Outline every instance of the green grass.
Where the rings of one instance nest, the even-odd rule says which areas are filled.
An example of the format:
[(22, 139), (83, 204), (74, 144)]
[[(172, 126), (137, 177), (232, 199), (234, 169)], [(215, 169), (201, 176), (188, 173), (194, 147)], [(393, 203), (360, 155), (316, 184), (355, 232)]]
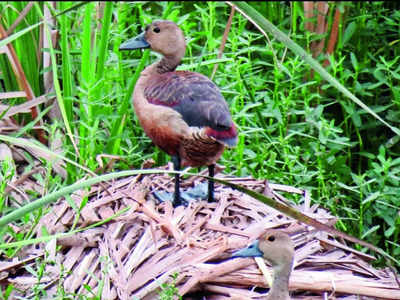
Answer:
[[(225, 172), (238, 176), (250, 176), (308, 189), (314, 202), (322, 205), (340, 217), (339, 229), (379, 246), (398, 259), (400, 255), (399, 235), (400, 231), (399, 199), (400, 195), (400, 150), (399, 137), (394, 133), (400, 122), (400, 41), (399, 36), (400, 12), (398, 4), (387, 2), (347, 2), (342, 4), (345, 11), (338, 37), (338, 44), (325, 70), (349, 91), (351, 99), (317, 72), (310, 78), (311, 63), (269, 34), (270, 43), (242, 14), (235, 13), (225, 48), (214, 79), (228, 103), (240, 133), (238, 146), (233, 150), (226, 151), (220, 162), (226, 167)], [(120, 156), (114, 165), (113, 170), (127, 170), (140, 168), (141, 163), (148, 158), (154, 158), (157, 165), (165, 164), (170, 158), (153, 146), (140, 127), (131, 106), (131, 94), (141, 69), (158, 58), (156, 54), (146, 51), (119, 52), (118, 48), (122, 42), (138, 33), (153, 19), (165, 18), (178, 22), (188, 38), (186, 55), (180, 68), (195, 71), (211, 76), (218, 50), (231, 8), (220, 2), (106, 2), (102, 19), (96, 17), (97, 2), (75, 7), (73, 2), (59, 2), (57, 12), (73, 8), (57, 17), (60, 39), (59, 46), (38, 51), (48, 51), (57, 59), (51, 68), (55, 71), (56, 96), (62, 110), (62, 119), (52, 125), (52, 121), (43, 118), (47, 135), (51, 138), (58, 129), (65, 133), (63, 154), (72, 161), (67, 163), (68, 178), (64, 180), (52, 172), (52, 166), (44, 164), (48, 172), (36, 178), (45, 186), (48, 193), (67, 187), (83, 177), (88, 171), (75, 165), (81, 165), (92, 171), (100, 168), (96, 156), (104, 153)], [(45, 2), (36, 5), (15, 31), (14, 45), (36, 97), (43, 94), (42, 69), (37, 63), (39, 26), (18, 37), (24, 29), (40, 22)], [(251, 6), (308, 52), (310, 41), (317, 39), (316, 35), (305, 31), (302, 3), (263, 3), (252, 2)], [(0, 54), (0, 92), (18, 90), (18, 85), (5, 56)], [(8, 28), (14, 21), (26, 3), (8, 2), (10, 6), (0, 3), (1, 22)], [(10, 166), (2, 162), (0, 190), (0, 214), (5, 215), (14, 209), (4, 203), (14, 203), (4, 192), (4, 182), (10, 179)], [(30, 233), (44, 211), (32, 210), (17, 222), (31, 228), (22, 235), (11, 234), (15, 241), (33, 238)], [(19, 114), (16, 119), (24, 127), (10, 135), (34, 137), (31, 114)], [(12, 104), (22, 103), (23, 99), (9, 99), (3, 103)], [(371, 111), (392, 126), (392, 130), (371, 114)], [(1, 228), (1, 235), (10, 234), (10, 228)], [(356, 96), (367, 108), (353, 101)], [(318, 57), (317, 62), (322, 63), (325, 57)], [(332, 14), (327, 17), (332, 25)], [(76, 151), (72, 139), (78, 144)], [(14, 251), (3, 254), (15, 255)], [(32, 201), (39, 196), (32, 195)]]
[(181, 300), (182, 298), (183, 297), (179, 295), (177, 287), (175, 286), (175, 282), (178, 275), (178, 273), (173, 273), (175, 274), (171, 275), (172, 279), (172, 282), (170, 283), (164, 283), (160, 285), (161, 290), (159, 293), (159, 300), (169, 300), (176, 299)]

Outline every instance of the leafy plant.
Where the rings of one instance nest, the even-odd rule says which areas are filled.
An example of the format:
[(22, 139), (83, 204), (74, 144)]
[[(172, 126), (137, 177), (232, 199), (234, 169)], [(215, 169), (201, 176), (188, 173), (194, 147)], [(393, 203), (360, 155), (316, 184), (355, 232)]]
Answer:
[(178, 273), (173, 273), (175, 274), (171, 275), (172, 279), (172, 282), (170, 283), (164, 283), (160, 285), (161, 290), (158, 295), (159, 295), (159, 300), (165, 300), (182, 299), (182, 296), (179, 295), (178, 290), (175, 285), (175, 282), (178, 275)]

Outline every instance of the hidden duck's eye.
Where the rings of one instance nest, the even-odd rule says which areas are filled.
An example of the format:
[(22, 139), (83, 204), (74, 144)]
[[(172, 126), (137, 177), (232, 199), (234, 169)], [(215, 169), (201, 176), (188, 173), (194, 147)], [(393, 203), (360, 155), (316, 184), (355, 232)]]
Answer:
[(156, 33), (159, 33), (161, 31), (159, 27), (156, 27), (152, 30)]
[(275, 240), (275, 236), (272, 235), (268, 237), (268, 241), (273, 242)]

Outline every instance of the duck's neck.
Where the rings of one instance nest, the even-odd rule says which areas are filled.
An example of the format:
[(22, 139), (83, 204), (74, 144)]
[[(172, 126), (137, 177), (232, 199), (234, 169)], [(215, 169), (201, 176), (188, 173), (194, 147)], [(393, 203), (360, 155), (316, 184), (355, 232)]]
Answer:
[(156, 72), (160, 74), (174, 71), (181, 61), (181, 57), (174, 56), (168, 57), (164, 56), (159, 62), (155, 63), (155, 68)]
[(273, 268), (274, 274), (273, 279), (273, 283), (267, 297), (267, 300), (290, 300), (290, 298), (288, 288), (290, 274), (291, 272), (292, 264), (286, 264), (288, 265), (280, 266), (276, 266)]

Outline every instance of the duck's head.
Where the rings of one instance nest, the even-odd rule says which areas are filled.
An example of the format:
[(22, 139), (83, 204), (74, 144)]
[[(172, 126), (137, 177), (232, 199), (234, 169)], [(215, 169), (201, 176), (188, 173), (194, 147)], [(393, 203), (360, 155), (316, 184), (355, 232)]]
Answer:
[(285, 233), (281, 231), (277, 230), (267, 230), (261, 237), (246, 248), (240, 250), (233, 253), (231, 257), (263, 257), (270, 262), (273, 267), (291, 264), (293, 260), (294, 252), (294, 244), (290, 237)]
[(168, 58), (177, 58), (181, 59), (185, 53), (186, 45), (185, 39), (182, 31), (174, 22), (166, 20), (153, 21), (150, 25), (147, 25), (144, 32), (136, 37), (125, 42), (120, 46), (119, 50), (128, 50), (150, 48), (154, 51), (159, 53)]

